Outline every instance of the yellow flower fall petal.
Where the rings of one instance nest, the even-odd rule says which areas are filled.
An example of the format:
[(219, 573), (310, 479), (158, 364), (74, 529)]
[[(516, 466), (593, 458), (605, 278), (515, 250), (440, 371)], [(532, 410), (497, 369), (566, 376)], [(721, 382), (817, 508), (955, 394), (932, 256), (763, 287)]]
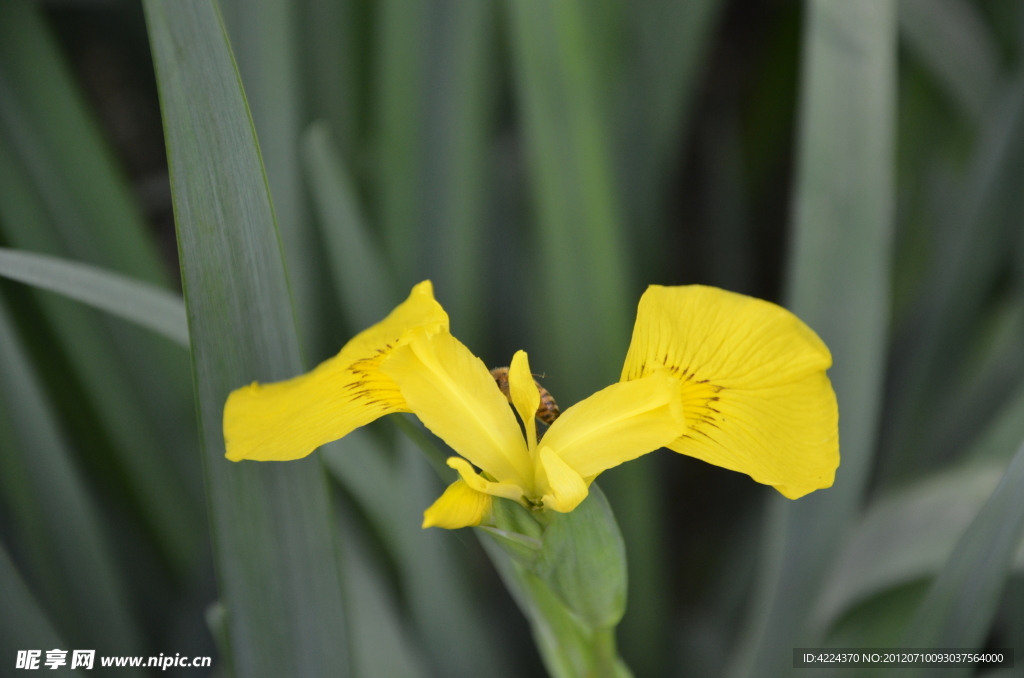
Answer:
[(530, 370), (527, 352), (519, 350), (513, 357), (509, 370), (509, 390), (513, 404), (525, 426), (528, 447), (532, 453), (536, 446), (537, 440), (536, 414), (541, 402), (539, 390)]
[(558, 455), (546, 446), (542, 446), (538, 455), (537, 482), (543, 497), (543, 507), (564, 513), (572, 511), (585, 499), (589, 492), (589, 487), (582, 477)]
[(838, 412), (835, 396), (825, 371), (831, 364), (831, 354), (817, 335), (793, 314), (775, 304), (715, 288), (700, 286), (670, 287), (650, 286), (641, 299), (633, 335), (621, 377), (625, 383), (666, 368), (679, 379), (688, 430), (669, 445), (671, 449), (725, 468), (745, 473), (758, 482), (774, 486), (785, 496), (793, 499), (832, 485), (839, 462), (838, 437)]
[(449, 529), (456, 529), (464, 527), (479, 525), (491, 510), (492, 500), (491, 496), (472, 489), (464, 480), (460, 479), (451, 484), (445, 491), (424, 513), (422, 528), (437, 527)]
[(494, 496), (498, 496), (519, 502), (523, 495), (523, 489), (517, 485), (491, 482), (479, 475), (467, 461), (459, 457), (449, 457), (446, 462), (449, 467), (457, 471), (462, 478), (472, 490)]
[(525, 441), (515, 416), (487, 368), (462, 343), (446, 332), (433, 334), (414, 329), (405, 345), (393, 350), (380, 366), (381, 371), (395, 382), (409, 407), (430, 430), (441, 438), (454, 450), (501, 483), (510, 483), (527, 489), (533, 486), (533, 469)]
[(591, 479), (603, 471), (667, 445), (683, 434), (687, 427), (678, 380), (661, 371), (630, 382), (613, 384), (567, 409), (552, 425), (540, 442), (541, 446), (549, 448), (582, 477)]
[(411, 328), (423, 328), (430, 331), (447, 331), (449, 323), (447, 314), (434, 298), (431, 283), (427, 280), (415, 286), (406, 300), (392, 311), (387, 318), (357, 335), (345, 345), (337, 355), (325, 361), (310, 372), (286, 381), (262, 385), (257, 383), (237, 389), (230, 394), (225, 405), (223, 424), (227, 459), (232, 460), (284, 461), (304, 457), (321, 445), (340, 438), (353, 430), (389, 413), (410, 411), (396, 385), (378, 370), (381, 360), (401, 342)]

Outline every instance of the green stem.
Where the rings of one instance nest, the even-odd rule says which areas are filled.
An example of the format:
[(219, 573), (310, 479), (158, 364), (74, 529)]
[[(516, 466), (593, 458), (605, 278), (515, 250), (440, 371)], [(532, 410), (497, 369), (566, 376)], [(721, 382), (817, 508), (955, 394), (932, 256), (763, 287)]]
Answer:
[(593, 655), (595, 662), (595, 678), (617, 678), (619, 674), (617, 669), (618, 659), (614, 626), (595, 631), (593, 635)]

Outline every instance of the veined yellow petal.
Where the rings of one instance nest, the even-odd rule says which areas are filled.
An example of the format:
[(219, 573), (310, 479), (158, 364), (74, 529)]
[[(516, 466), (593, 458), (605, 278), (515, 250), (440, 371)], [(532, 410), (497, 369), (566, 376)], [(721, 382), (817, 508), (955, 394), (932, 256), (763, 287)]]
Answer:
[(491, 496), (472, 489), (465, 481), (460, 479), (451, 484), (439, 498), (424, 513), (422, 528), (437, 527), (450, 529), (479, 525), (491, 510), (492, 500)]
[(446, 332), (433, 334), (415, 329), (410, 333), (408, 343), (394, 350), (381, 364), (380, 370), (397, 384), (409, 407), (427, 427), (461, 455), (501, 483), (510, 483), (526, 489), (533, 487), (533, 469), (524, 439), (515, 416), (487, 368), (463, 344)]
[(354, 429), (389, 413), (409, 411), (396, 385), (377, 369), (384, 356), (395, 347), (402, 344), (405, 333), (412, 328), (421, 327), (433, 331), (448, 330), (448, 316), (433, 297), (431, 283), (426, 281), (414, 287), (407, 300), (393, 310), (386, 319), (359, 334), (346, 344), (337, 355), (322, 363), (311, 372), (286, 381), (263, 385), (256, 383), (233, 391), (226, 402), (223, 423), (227, 459), (232, 460), (284, 461), (304, 457), (321, 445), (342, 437)]
[[(824, 373), (816, 373), (789, 384), (759, 388), (756, 393), (741, 393), (729, 398), (724, 390), (715, 405), (714, 420), (703, 426), (695, 425), (691, 432), (668, 445), (673, 450), (728, 469), (746, 473), (759, 482), (773, 486), (787, 498), (796, 499), (812, 491), (832, 486), (839, 462), (836, 400), (829, 381)], [(688, 411), (700, 412), (707, 402), (707, 395), (687, 399)]]
[(457, 471), (461, 477), (471, 489), (493, 496), (497, 496), (517, 501), (521, 499), (524, 493), (522, 488), (514, 484), (492, 482), (480, 476), (466, 460), (458, 457), (449, 457), (446, 462), (449, 467)]
[(754, 480), (773, 486), (786, 496), (793, 499), (832, 484), (838, 463), (838, 412), (834, 393), (825, 371), (831, 364), (831, 354), (818, 336), (792, 313), (769, 302), (704, 286), (668, 287), (650, 286), (641, 299), (633, 336), (622, 374), (623, 381), (636, 379), (657, 370), (668, 369), (679, 378), (689, 430), (669, 446), (678, 452), (751, 476)]
[(611, 385), (567, 409), (552, 425), (540, 442), (541, 446), (549, 448), (585, 479), (601, 472), (669, 444), (683, 434), (687, 427), (683, 413), (679, 381), (662, 371), (634, 381)]
[(418, 327), (428, 328), (434, 331), (440, 330), (449, 331), (449, 319), (447, 314), (438, 302), (434, 299), (432, 283), (427, 279), (413, 287), (408, 298), (398, 306), (382, 321), (359, 333), (345, 345), (338, 356), (351, 362), (355, 362), (379, 355), (395, 345), (406, 331)]
[(538, 456), (538, 487), (543, 496), (543, 504), (545, 508), (564, 513), (572, 511), (585, 499), (589, 491), (589, 484), (556, 453), (546, 446), (542, 446)]
[(528, 447), (532, 453), (536, 445), (536, 414), (540, 404), (540, 394), (531, 372), (526, 352), (519, 350), (513, 357), (509, 370), (508, 380), (511, 399), (525, 426)]

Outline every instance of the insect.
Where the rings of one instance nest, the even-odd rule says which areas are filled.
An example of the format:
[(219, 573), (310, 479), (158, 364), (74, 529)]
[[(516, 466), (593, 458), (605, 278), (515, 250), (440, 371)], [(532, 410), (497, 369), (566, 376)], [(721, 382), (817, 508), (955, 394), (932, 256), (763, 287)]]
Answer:
[[(548, 391), (535, 380), (540, 396), (540, 405), (536, 413), (536, 418), (547, 425), (551, 425), (560, 415), (560, 411), (554, 399)], [(507, 399), (511, 402), (511, 396), (509, 388), (508, 377), (509, 367), (498, 367), (490, 371), (498, 386)]]

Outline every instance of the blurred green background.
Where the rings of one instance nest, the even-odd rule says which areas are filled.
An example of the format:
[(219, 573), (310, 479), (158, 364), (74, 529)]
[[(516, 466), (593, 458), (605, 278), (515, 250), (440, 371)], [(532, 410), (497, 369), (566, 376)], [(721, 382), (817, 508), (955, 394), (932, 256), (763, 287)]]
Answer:
[[(288, 470), (240, 471), (220, 459), (219, 408), (227, 391), (254, 379), (287, 378), (323, 360), (428, 277), (452, 320), (452, 332), (493, 367), (523, 348), (562, 409), (618, 378), (637, 300), (647, 284), (709, 284), (783, 303), (816, 329), (833, 351), (843, 461), (834, 487), (793, 503), (743, 477), (664, 450), (601, 476), (626, 540), (630, 567), (629, 610), (618, 630), (620, 652), (637, 677), (831, 675), (792, 667), (793, 647), (1015, 647), (1024, 652), (1024, 456), (1024, 272), (1024, 4), (1009, 0), (222, 0), (220, 8), (265, 165), (272, 212), (253, 143), (229, 135), (248, 124), (210, 1), (0, 0), (0, 246), (83, 262), (179, 294), (184, 276), (193, 353), (126, 320), (12, 280), (0, 280), (0, 673), (12, 676), (16, 649), (93, 648), (104, 655), (214, 655), (216, 676), (538, 676), (546, 672), (525, 619), (472, 532), (419, 531), (420, 515), (443, 487), (430, 465), (390, 420), (376, 424)], [(59, 268), (42, 287), (75, 287)], [(20, 279), (14, 260), (0, 258), (0, 274)], [(169, 669), (167, 675), (204, 675), (200, 669)]]

